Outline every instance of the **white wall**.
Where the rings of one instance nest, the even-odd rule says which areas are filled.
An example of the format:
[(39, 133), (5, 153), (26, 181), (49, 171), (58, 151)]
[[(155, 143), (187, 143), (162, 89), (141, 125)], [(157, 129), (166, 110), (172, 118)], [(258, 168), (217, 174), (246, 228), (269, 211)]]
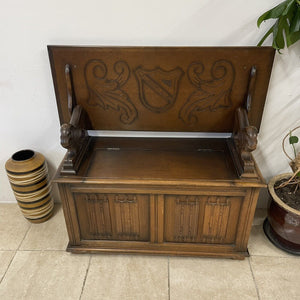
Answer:
[[(46, 46), (52, 44), (97, 45), (177, 45), (214, 46), (232, 45), (251, 46), (256, 44), (265, 31), (256, 29), (256, 20), (259, 15), (282, 0), (254, 0), (250, 1), (238, 0), (154, 0), (150, 1), (136, 0), (112, 0), (108, 1), (94, 0), (77, 1), (73, 0), (53, 0), (49, 1), (25, 0), (6, 1), (0, 0), (0, 99), (1, 103), (0, 116), (0, 202), (15, 202), (4, 169), (5, 161), (18, 149), (31, 148), (44, 154), (51, 166), (51, 175), (65, 152), (59, 143), (59, 123)], [(262, 172), (267, 180), (273, 175), (288, 170), (285, 158), (280, 148), (281, 138), (287, 130), (293, 127), (295, 122), (299, 120), (300, 103), (299, 98), (300, 87), (299, 83), (300, 73), (300, 42), (282, 55), (276, 55), (275, 63), (261, 129), (258, 148), (255, 155)]]

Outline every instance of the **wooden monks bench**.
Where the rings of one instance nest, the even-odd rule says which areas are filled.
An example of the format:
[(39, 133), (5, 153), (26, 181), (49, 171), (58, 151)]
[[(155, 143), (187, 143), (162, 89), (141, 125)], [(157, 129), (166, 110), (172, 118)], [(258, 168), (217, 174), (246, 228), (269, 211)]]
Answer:
[(68, 150), (53, 181), (58, 184), (69, 237), (68, 251), (79, 253), (132, 253), (222, 257), (241, 259), (248, 255), (247, 245), (259, 191), (265, 184), (251, 153), (257, 147), (257, 136), (262, 116), (273, 60), (274, 52), (273, 48), (239, 47), (80, 47), (48, 46), (61, 126), (61, 144)]

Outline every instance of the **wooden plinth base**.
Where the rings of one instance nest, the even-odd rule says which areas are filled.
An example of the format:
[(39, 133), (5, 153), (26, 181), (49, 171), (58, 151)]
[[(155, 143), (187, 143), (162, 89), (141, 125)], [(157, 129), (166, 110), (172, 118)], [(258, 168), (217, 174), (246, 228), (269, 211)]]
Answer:
[(229, 258), (237, 260), (243, 260), (247, 257), (249, 257), (249, 253), (248, 250), (244, 252), (231, 252), (233, 253), (227, 252), (218, 252), (214, 253), (210, 252), (188, 251), (173, 250), (155, 249), (147, 250), (149, 249), (133, 249), (111, 248), (100, 248), (80, 246), (73, 246), (68, 244), (66, 251), (76, 254), (134, 254), (151, 255), (174, 256), (200, 257), (223, 258)]

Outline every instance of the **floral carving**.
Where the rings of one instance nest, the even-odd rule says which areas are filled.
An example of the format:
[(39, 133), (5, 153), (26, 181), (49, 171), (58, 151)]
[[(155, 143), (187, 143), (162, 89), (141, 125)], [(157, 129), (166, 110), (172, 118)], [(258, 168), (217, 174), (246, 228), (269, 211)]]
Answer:
[(193, 62), (188, 68), (187, 73), (189, 81), (198, 89), (190, 95), (188, 99), (179, 112), (179, 118), (186, 123), (194, 123), (198, 121), (197, 112), (206, 111), (214, 112), (220, 109), (225, 109), (232, 106), (231, 93), (235, 77), (235, 71), (232, 63), (226, 60), (218, 60), (212, 65), (209, 76), (205, 76), (205, 67), (203, 63), (199, 62)]
[(124, 61), (119, 61), (114, 64), (114, 71), (118, 76), (114, 79), (109, 79), (106, 64), (100, 60), (90, 60), (85, 67), (85, 78), (90, 94), (88, 101), (89, 105), (98, 105), (105, 110), (112, 109), (120, 113), (120, 121), (124, 124), (130, 124), (138, 117), (137, 111), (130, 99), (127, 93), (123, 90), (121, 88), (128, 80), (130, 76), (130, 70), (128, 64)]

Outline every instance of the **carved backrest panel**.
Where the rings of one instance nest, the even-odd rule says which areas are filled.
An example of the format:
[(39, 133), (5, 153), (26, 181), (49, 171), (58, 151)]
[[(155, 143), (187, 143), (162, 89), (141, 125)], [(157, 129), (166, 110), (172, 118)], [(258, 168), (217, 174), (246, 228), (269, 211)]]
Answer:
[[(269, 81), (273, 61), (274, 51), (271, 47), (257, 48), (253, 47), (105, 47), (80, 47), (48, 46), (61, 124), (69, 122), (70, 116), (67, 97), (71, 97), (86, 110), (91, 120), (93, 130), (134, 130), (169, 131), (232, 132), (233, 126), (235, 109), (242, 105), (247, 97), (251, 69), (254, 65), (257, 69), (255, 86), (252, 90), (252, 104), (249, 113), (250, 124), (259, 128)], [(68, 70), (68, 76), (64, 73)]]

